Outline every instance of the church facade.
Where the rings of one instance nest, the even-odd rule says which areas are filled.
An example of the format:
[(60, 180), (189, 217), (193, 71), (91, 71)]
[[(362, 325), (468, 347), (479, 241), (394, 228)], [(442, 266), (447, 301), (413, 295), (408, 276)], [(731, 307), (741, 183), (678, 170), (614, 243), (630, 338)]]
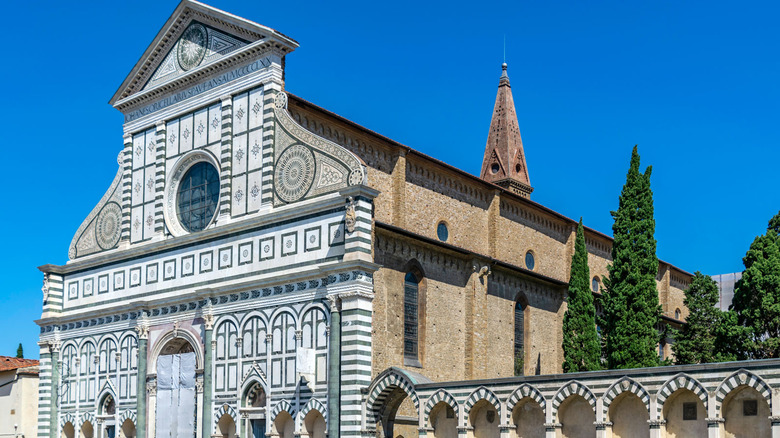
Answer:
[[(576, 222), (531, 200), (532, 189), (506, 68), (504, 64), (479, 178), (351, 122), (288, 92), (284, 80), (285, 59), (299, 44), (282, 33), (191, 0), (182, 1), (109, 102), (125, 116), (116, 178), (73, 236), (65, 266), (44, 265), (43, 312), (40, 321), (41, 373), (38, 428), (40, 437), (226, 437), (451, 436), (621, 436), (622, 418), (638, 418), (644, 431), (655, 436), (678, 427), (668, 398), (699, 420), (681, 425), (727, 437), (730, 425), (748, 424), (752, 418), (736, 420), (738, 403), (752, 400), (747, 412), (761, 416), (761, 434), (775, 427), (776, 361), (719, 366), (716, 373), (701, 367), (559, 375), (563, 358), (561, 329)], [(664, 324), (679, 326), (687, 316), (682, 297), (692, 275), (661, 261), (657, 280)], [(598, 294), (610, 260), (611, 238), (588, 228), (586, 234), (594, 294)], [(723, 406), (733, 409), (735, 420), (723, 417)], [(669, 344), (660, 344), (659, 355), (669, 357)]]

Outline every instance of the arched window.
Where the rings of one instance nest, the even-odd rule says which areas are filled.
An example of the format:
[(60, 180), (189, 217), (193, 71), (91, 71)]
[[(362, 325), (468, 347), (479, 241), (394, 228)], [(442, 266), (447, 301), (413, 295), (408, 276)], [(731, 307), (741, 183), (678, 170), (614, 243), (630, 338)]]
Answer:
[(525, 312), (527, 305), (523, 296), (522, 295), (515, 301), (514, 314), (514, 369), (515, 375), (524, 375), (524, 342), (525, 320)]
[(681, 316), (681, 312), (679, 308), (678, 307), (675, 311), (675, 319), (680, 320)]
[(412, 272), (408, 272), (405, 277), (404, 286), (404, 359), (415, 362), (419, 361), (418, 350), (418, 345), (419, 341), (418, 334), (418, 322), (419, 310), (418, 306), (419, 286), (420, 279)]

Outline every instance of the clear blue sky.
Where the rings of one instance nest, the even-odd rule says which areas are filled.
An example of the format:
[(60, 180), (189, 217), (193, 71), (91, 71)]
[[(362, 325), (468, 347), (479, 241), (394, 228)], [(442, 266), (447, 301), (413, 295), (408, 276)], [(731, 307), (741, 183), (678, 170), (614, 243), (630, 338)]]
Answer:
[[(754, 237), (764, 232), (768, 220), (780, 209), (778, 166), (780, 162), (780, 63), (777, 24), (780, 8), (776, 2), (596, 2), (509, 1), (505, 2), (315, 2), (212, 1), (213, 6), (277, 29), (302, 44), (287, 60), (287, 90), (409, 146), (472, 173), (479, 171), (502, 61), (502, 41), (506, 35), (506, 55), (535, 201), (611, 235), (611, 215), (624, 180), (632, 145), (639, 144), (643, 165), (652, 164), (659, 257), (684, 269), (712, 274), (742, 271), (741, 259)], [(12, 3), (4, 6), (5, 54), (1, 74), (3, 103), (0, 107), (0, 145), (6, 154), (0, 179), (11, 195), (0, 219), (6, 237), (2, 263), (0, 354), (13, 355), (22, 341), (28, 357), (38, 357), (36, 320), (40, 315), (42, 276), (36, 267), (46, 263), (63, 264), (74, 232), (111, 183), (122, 144), (121, 114), (106, 103), (177, 5), (172, 1)]]

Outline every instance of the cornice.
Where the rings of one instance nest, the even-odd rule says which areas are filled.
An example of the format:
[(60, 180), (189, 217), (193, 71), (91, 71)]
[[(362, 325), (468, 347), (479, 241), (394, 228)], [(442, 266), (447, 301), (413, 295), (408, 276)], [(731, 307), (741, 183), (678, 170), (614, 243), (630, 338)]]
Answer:
[(247, 61), (254, 61), (268, 54), (275, 54), (282, 56), (292, 50), (284, 50), (272, 41), (263, 40), (251, 44), (212, 63), (201, 66), (188, 72), (188, 73), (149, 89), (128, 96), (113, 103), (114, 107), (124, 113), (130, 112), (152, 101), (166, 97), (183, 88), (205, 81)]
[(177, 7), (149, 45), (108, 103), (114, 105), (119, 101), (128, 97), (142, 89), (156, 69), (160, 61), (168, 54), (190, 22), (195, 19), (202, 23), (244, 39), (251, 43), (261, 40), (277, 45), (287, 53), (298, 47), (298, 43), (293, 39), (271, 28), (253, 22), (193, 0), (184, 0)]
[(532, 278), (542, 283), (554, 286), (565, 286), (569, 283), (558, 280), (501, 260), (470, 250), (430, 238), (399, 227), (378, 221), (375, 221), (375, 227), (377, 231), (377, 238), (380, 238), (380, 232), (387, 232), (406, 237), (417, 241), (426, 246), (432, 247), (449, 252), (454, 255), (458, 254), (464, 257), (464, 264), (470, 260), (465, 257), (475, 258), (483, 263)]
[[(69, 274), (131, 259), (171, 250), (228, 237), (232, 235), (252, 231), (258, 228), (271, 225), (275, 223), (297, 219), (322, 213), (334, 209), (343, 209), (344, 203), (344, 196), (339, 193), (335, 193), (294, 204), (286, 205), (275, 208), (271, 211), (195, 233), (179, 237), (172, 237), (165, 240), (135, 245), (125, 249), (117, 249), (70, 261), (65, 265), (56, 265), (48, 264), (40, 266), (39, 270), (45, 273)], [(376, 191), (367, 188), (360, 193), (369, 196)]]

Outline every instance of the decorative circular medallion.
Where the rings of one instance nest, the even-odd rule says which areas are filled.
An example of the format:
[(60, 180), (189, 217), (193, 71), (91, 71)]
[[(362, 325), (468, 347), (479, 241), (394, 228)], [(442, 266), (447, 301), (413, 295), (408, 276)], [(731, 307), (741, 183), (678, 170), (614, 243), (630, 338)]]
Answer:
[(362, 169), (355, 169), (350, 173), (349, 178), (349, 184), (350, 186), (354, 185), (358, 185), (363, 183), (363, 173)]
[(275, 189), (280, 199), (286, 202), (292, 202), (298, 200), (303, 197), (312, 185), (314, 178), (315, 163), (313, 154), (309, 149), (302, 145), (295, 145), (283, 151), (277, 163), (275, 175)]
[(287, 107), (287, 103), (288, 99), (286, 93), (284, 92), (280, 92), (276, 95), (275, 100), (275, 107), (278, 109), (283, 109)]
[(179, 41), (177, 49), (177, 60), (181, 68), (186, 71), (198, 66), (205, 56), (207, 41), (207, 33), (206, 28), (202, 25), (197, 23), (193, 23), (185, 30)]
[(121, 208), (116, 202), (109, 202), (104, 207), (99, 214), (96, 221), (96, 239), (99, 245), (104, 251), (115, 247), (118, 242), (120, 237)]

